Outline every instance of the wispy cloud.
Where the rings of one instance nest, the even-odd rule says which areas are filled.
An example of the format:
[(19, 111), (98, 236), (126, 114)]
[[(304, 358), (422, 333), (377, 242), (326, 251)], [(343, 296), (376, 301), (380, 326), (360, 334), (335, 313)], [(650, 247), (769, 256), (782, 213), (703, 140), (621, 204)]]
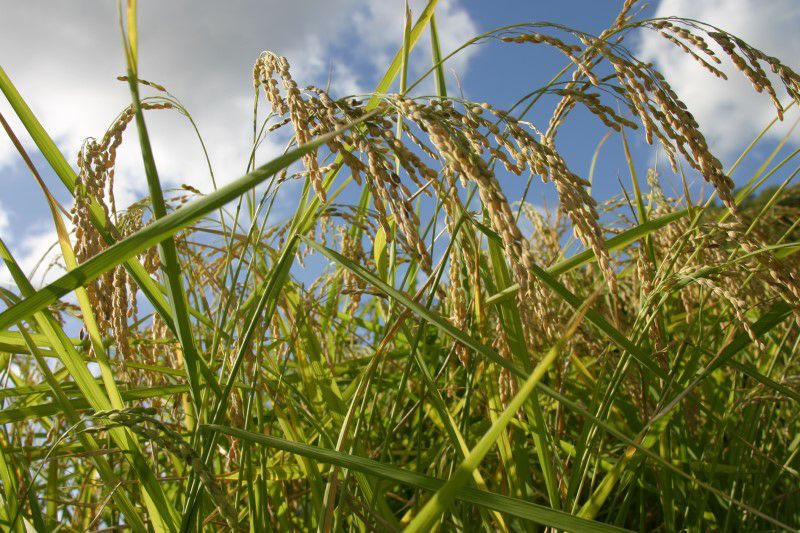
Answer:
[[(54, 229), (41, 224), (36, 227), (29, 229), (21, 239), (15, 239), (12, 252), (16, 261), (23, 272), (29, 279), (34, 286), (41, 286), (55, 279), (64, 272), (63, 262), (57, 243), (57, 235)], [(17, 287), (6, 265), (0, 261), (0, 286), (15, 288)]]
[[(639, 42), (638, 56), (654, 63), (662, 71), (698, 121), (712, 148), (724, 158), (732, 157), (752, 140), (775, 115), (767, 96), (755, 93), (750, 83), (727, 62), (724, 69), (729, 78), (726, 82), (713, 77), (688, 56), (657, 34), (648, 31)], [(739, 37), (768, 54), (778, 57), (792, 68), (797, 69), (800, 65), (800, 2), (792, 0), (661, 0), (656, 9), (655, 16), (680, 16), (708, 22)], [(773, 129), (769, 135), (775, 137), (784, 136), (797, 115), (793, 112), (781, 126)]]
[[(288, 57), (299, 84), (329, 85), (336, 96), (369, 91), (402, 41), (403, 1), (327, 0), (322, 3), (244, 0), (199, 3), (191, 0), (140, 3), (140, 77), (164, 84), (190, 110), (206, 143), (219, 182), (243, 174), (251, 147), (253, 94), (252, 67), (261, 50), (271, 50)], [(70, 1), (28, 0), (21, 2), (5, 2), (0, 20), (0, 63), (71, 163), (86, 136), (101, 136), (129, 100), (127, 85), (114, 79), (125, 70), (115, 1), (83, 0)], [(205, 159), (196, 135), (185, 118), (171, 111), (149, 112), (148, 124), (162, 181), (167, 186), (187, 183), (206, 191), (212, 187)], [(118, 155), (115, 189), (120, 206), (146, 195), (146, 184), (133, 126)], [(453, 49), (475, 32), (475, 25), (463, 7), (454, 0), (442, 0), (437, 10), (440, 35), (444, 49)], [(27, 265), (34, 265), (43, 246), (27, 244), (44, 240), (42, 232), (19, 228), (4, 234)], [(18, 165), (16, 153), (8, 139), (0, 135), (0, 181), (11, 165)], [(4, 98), (0, 98), (0, 109), (29, 148), (33, 146)], [(13, 224), (15, 206), (5, 203), (5, 211), (0, 210), (0, 232)], [(278, 142), (263, 142), (259, 159), (264, 160), (283, 148)], [(430, 65), (430, 51), (427, 36), (420, 40), (419, 59)], [(411, 3), (414, 16), (420, 13), (426, 2), (418, 0)], [(468, 53), (451, 66), (465, 70)]]
[(0, 234), (4, 233), (9, 226), (9, 217), (6, 209), (0, 201)]
[[(221, 177), (241, 174), (250, 148), (253, 93), (251, 79), (252, 66), (260, 51), (268, 49), (287, 56), (300, 83), (326, 84), (330, 74), (332, 92), (341, 95), (368, 90), (382, 67), (382, 61), (402, 43), (403, 4), (399, 2), (369, 2), (362, 0), (331, 0), (313, 3), (313, 10), (304, 2), (234, 0), (199, 4), (190, 0), (142, 4), (140, 8), (140, 76), (164, 84), (192, 113), (211, 153), (215, 168)], [(99, 1), (55, 2), (35, 0), (5, 4), (0, 24), (0, 62), (61, 148), (72, 160), (85, 136), (100, 136), (129, 100), (126, 85), (115, 80), (124, 70), (115, 2)], [(161, 175), (169, 183), (188, 183), (206, 189), (210, 183), (200, 147), (188, 123), (176, 113), (150, 113), (151, 131)], [(440, 23), (444, 47), (453, 47), (475, 30), (468, 13), (451, 1), (440, 5)], [(120, 193), (135, 196), (146, 189), (134, 143), (120, 152)], [(0, 166), (11, 161), (14, 152), (4, 139), (0, 143)], [(371, 67), (357, 69), (341, 61), (331, 62), (334, 53)], [(415, 13), (419, 13), (424, 2), (414, 2)]]

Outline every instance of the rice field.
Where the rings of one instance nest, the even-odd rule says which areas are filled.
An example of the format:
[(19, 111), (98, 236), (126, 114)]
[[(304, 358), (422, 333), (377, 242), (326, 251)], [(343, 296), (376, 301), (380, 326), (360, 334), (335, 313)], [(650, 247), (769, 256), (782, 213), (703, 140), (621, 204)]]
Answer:
[[(63, 272), (43, 286), (34, 286), (0, 235), (0, 255), (15, 283), (0, 290), (0, 401), (0, 528), (11, 531), (771, 531), (800, 528), (800, 348), (799, 193), (793, 181), (799, 170), (791, 136), (765, 152), (759, 135), (729, 169), (712, 152), (693, 115), (658, 69), (636, 58), (626, 44), (636, 32), (655, 32), (719, 78), (727, 64), (773, 102), (776, 122), (789, 119), (800, 99), (800, 74), (722, 29), (688, 18), (643, 18), (637, 0), (619, 2), (615, 21), (599, 35), (545, 22), (516, 24), (477, 35), (452, 54), (441, 54), (433, 0), (420, 13), (407, 13), (403, 41), (371, 94), (347, 96), (303, 84), (285, 57), (254, 49), (252, 151), (246, 173), (203, 193), (191, 186), (162, 188), (147, 127), (151, 113), (191, 113), (157, 80), (140, 80), (135, 0), (119, 9), (131, 103), (73, 154), (62, 154), (2, 67), (0, 89), (45, 162), (74, 200), (61, 206), (6, 118), (0, 121), (49, 206)], [(508, 109), (464, 99), (444, 75), (448, 59), (467, 48), (489, 45), (515, 50), (546, 46), (562, 56), (564, 68)], [(616, 197), (598, 202), (592, 194), (594, 163), (564, 159), (558, 134), (576, 110), (592, 114), (624, 148), (628, 163)], [(123, 143), (139, 144), (149, 194), (131, 205), (118, 205), (113, 194), (117, 151)], [(643, 175), (627, 148), (634, 138), (644, 138), (667, 163)], [(408, 55), (425, 38), (434, 50), (429, 69), (420, 80), (409, 77)], [(256, 148), (268, 138), (286, 139), (285, 151), (270, 161), (259, 160)], [(559, 204), (543, 210), (531, 201), (530, 190), (554, 186)], [(527, 114), (548, 105), (549, 123), (533, 124)], [(288, 217), (282, 189), (296, 187)], [(432, 80), (435, 94), (423, 97), (415, 88)], [(688, 185), (692, 178), (706, 183), (702, 195)]]

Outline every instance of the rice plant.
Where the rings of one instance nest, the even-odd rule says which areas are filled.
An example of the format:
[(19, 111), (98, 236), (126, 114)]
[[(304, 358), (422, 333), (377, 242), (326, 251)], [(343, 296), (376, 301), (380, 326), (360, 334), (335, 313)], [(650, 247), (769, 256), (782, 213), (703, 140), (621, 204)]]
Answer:
[[(75, 200), (61, 207), (4, 117), (2, 125), (50, 206), (65, 274), (36, 289), (0, 238), (0, 254), (16, 285), (1, 292), (0, 347), (5, 388), (0, 391), (0, 522), (4, 530), (265, 531), (445, 531), (794, 530), (800, 526), (800, 430), (798, 228), (800, 209), (792, 174), (778, 187), (761, 187), (777, 172), (795, 167), (797, 151), (777, 162), (778, 149), (760, 160), (749, 146), (732, 168), (724, 169), (669, 80), (626, 48), (626, 36), (655, 31), (719, 78), (725, 61), (774, 102), (777, 122), (800, 100), (800, 74), (723, 30), (692, 19), (642, 17), (637, 0), (626, 0), (611, 26), (599, 35), (545, 22), (511, 25), (478, 35), (448, 56), (438, 49), (434, 0), (414, 19), (409, 12), (399, 50), (372, 94), (338, 95), (296, 81), (286, 57), (254, 50), (252, 148), (247, 173), (204, 194), (192, 187), (162, 189), (147, 130), (148, 114), (190, 112), (162, 84), (138, 78), (136, 2), (119, 9), (131, 104), (75, 154), (61, 154), (6, 73), (0, 69), (0, 88), (46, 162)], [(638, 177), (633, 159), (617, 198), (598, 203), (589, 190), (601, 176), (581, 175), (559, 152), (559, 130), (577, 107), (588, 111), (624, 142), (640, 134), (665, 155), (684, 191), (671, 195), (656, 169)], [(449, 59), (464, 49), (491, 43), (505, 47), (548, 47), (563, 55), (564, 68), (507, 109), (458, 97), (443, 73)], [(139, 144), (150, 194), (130, 206), (115, 203), (116, 153), (122, 142)], [(408, 58), (416, 43), (430, 35), (434, 52), (431, 67), (419, 80), (408, 79)], [(552, 211), (537, 209), (526, 195), (543, 181), (556, 189), (560, 203)], [(256, 148), (269, 137), (289, 140), (282, 156), (259, 162)], [(274, 209), (282, 188), (300, 184), (291, 216)], [(760, 168), (737, 190), (731, 177), (746, 157)], [(528, 113), (549, 103), (558, 98), (548, 124), (533, 124)], [(700, 196), (686, 184), (692, 175), (707, 181), (710, 193)], [(437, 93), (425, 97), (416, 89), (432, 79)], [(524, 182), (524, 195), (510, 195), (509, 181)]]

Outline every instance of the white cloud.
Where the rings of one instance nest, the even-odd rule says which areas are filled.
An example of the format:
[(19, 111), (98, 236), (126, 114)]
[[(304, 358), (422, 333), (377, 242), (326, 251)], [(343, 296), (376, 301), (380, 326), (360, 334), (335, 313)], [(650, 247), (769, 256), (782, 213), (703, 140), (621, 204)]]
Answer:
[[(28, 231), (18, 242), (6, 243), (12, 249), (12, 253), (19, 267), (35, 287), (39, 287), (54, 280), (64, 273), (64, 269), (56, 234), (55, 230), (42, 225)], [(0, 261), (0, 286), (16, 289), (16, 285), (6, 265)]]
[[(403, 1), (328, 0), (324, 2), (232, 0), (200, 3), (189, 0), (139, 3), (140, 76), (164, 84), (192, 113), (209, 149), (215, 170), (222, 180), (241, 174), (247, 159), (252, 128), (252, 66), (260, 51), (267, 49), (288, 56), (299, 83), (324, 85), (332, 68), (332, 91), (339, 95), (370, 90), (402, 40)], [(85, 136), (100, 136), (129, 100), (127, 85), (114, 79), (125, 71), (115, 2), (106, 0), (33, 0), (24, 2), (2, 1), (3, 15), (0, 19), (0, 63), (71, 162)], [(148, 123), (162, 180), (169, 184), (188, 183), (207, 190), (210, 182), (200, 147), (186, 120), (172, 112), (150, 112)], [(122, 202), (142, 195), (146, 189), (134, 134), (131, 130), (120, 154), (118, 169)], [(467, 13), (453, 1), (442, 1), (438, 9), (441, 39), (446, 49), (470, 37), (476, 28)], [(0, 168), (12, 161), (13, 149), (5, 138), (0, 141)], [(368, 67), (358, 69), (338, 60), (339, 55), (351, 56)], [(412, 2), (415, 16), (421, 12), (424, 1)], [(3, 100), (0, 109), (6, 116), (14, 116)], [(422, 48), (428, 47), (427, 34), (419, 41)], [(337, 61), (330, 65), (331, 55), (337, 51)], [(24, 133), (16, 122), (15, 130)]]
[[(238, 0), (199, 2), (188, 0), (139, 3), (140, 76), (166, 86), (191, 112), (209, 150), (218, 183), (244, 173), (252, 135), (252, 65), (262, 50), (270, 50), (288, 56), (298, 83), (325, 86), (331, 74), (331, 91), (339, 96), (371, 90), (402, 41), (403, 1), (335, 0), (318, 1)], [(116, 4), (113, 0), (0, 0), (0, 64), (71, 163), (86, 136), (101, 136), (120, 111), (130, 102), (127, 84), (114, 79), (125, 71)], [(160, 175), (165, 187), (186, 183), (207, 191), (211, 184), (202, 150), (188, 122), (175, 112), (148, 112), (148, 126)], [(5, 210), (0, 210), (0, 231), (27, 273), (56, 239), (49, 229), (14, 227), (15, 208), (5, 196)], [(132, 124), (119, 151), (116, 184), (117, 204), (122, 206), (147, 194), (135, 129)], [(453, 0), (441, 0), (437, 9), (440, 36), (444, 49), (451, 49), (475, 34), (475, 26), (466, 11)], [(6, 137), (0, 134), (0, 186), (10, 165), (19, 165), (17, 153)], [(5, 99), (0, 96), (0, 109), (32, 154), (36, 150)], [(426, 64), (414, 70), (425, 71), (431, 62), (427, 34), (420, 39), (419, 59)], [(265, 143), (258, 159), (263, 161), (282, 147), (277, 143)], [(425, 3), (421, 0), (412, 2), (414, 17), (420, 14)], [(8, 272), (0, 265), (0, 283), (9, 283)], [(452, 66), (466, 69), (465, 56)]]
[[(379, 1), (365, 4), (365, 9), (355, 13), (355, 30), (368, 51), (368, 59), (376, 69), (386, 68), (403, 38), (403, 2)], [(479, 33), (475, 24), (468, 13), (453, 1), (438, 2), (436, 13), (436, 21), (441, 52), (445, 56)], [(411, 64), (409, 80), (412, 81), (431, 67), (431, 49), (428, 34), (421, 37), (414, 51), (415, 55)], [(445, 71), (454, 70), (460, 74), (466, 66), (470, 56), (474, 51), (474, 47), (469, 47), (445, 62)], [(413, 19), (420, 15), (426, 4), (427, 0), (413, 0), (409, 2)], [(389, 24), (375, 23), (380, 21), (393, 22)], [(427, 87), (433, 87), (432, 80)]]
[[(776, 114), (766, 95), (756, 93), (751, 84), (726, 61), (728, 81), (720, 80), (705, 71), (694, 61), (656, 33), (648, 30), (639, 43), (638, 57), (656, 64), (697, 119), (713, 150), (725, 158), (735, 157), (763, 128)], [(793, 69), (800, 70), (800, 3), (796, 0), (660, 0), (654, 16), (680, 16), (710, 23), (741, 38), (768, 54), (776, 56)], [(795, 110), (780, 126), (771, 130), (769, 136), (775, 138), (784, 136), (797, 116)]]
[(9, 217), (7, 211), (3, 206), (0, 201), (0, 234), (3, 234), (9, 226)]

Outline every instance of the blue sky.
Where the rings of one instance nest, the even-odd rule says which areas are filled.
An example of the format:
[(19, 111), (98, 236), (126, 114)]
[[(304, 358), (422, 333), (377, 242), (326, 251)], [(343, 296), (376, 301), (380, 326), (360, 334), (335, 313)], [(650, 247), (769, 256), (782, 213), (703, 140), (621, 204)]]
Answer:
[[(251, 67), (261, 50), (273, 50), (288, 57), (299, 82), (325, 85), (330, 74), (332, 91), (338, 96), (371, 90), (402, 40), (403, 2), (394, 0), (261, 1), (195, 2), (188, 0), (158, 2), (140, 1), (141, 76), (167, 86), (191, 110), (209, 147), (218, 178), (224, 181), (243, 173), (248, 148), (252, 99)], [(0, 63), (72, 163), (83, 138), (100, 135), (128, 101), (127, 86), (114, 78), (124, 71), (115, 4), (106, 0), (29, 1), (0, 0)], [(739, 75), (723, 86), (660, 40), (633, 34), (627, 43), (639, 56), (656, 62), (697, 117), (712, 146), (724, 163), (729, 163), (772, 117), (764, 95), (756, 95)], [(450, 93), (462, 90), (467, 98), (506, 108), (524, 94), (542, 85), (564, 65), (564, 58), (537, 46), (490, 43), (467, 49), (447, 66)], [(552, 21), (596, 34), (614, 19), (622, 0), (501, 1), (441, 0), (437, 14), (443, 47), (450, 50), (475, 34), (500, 26), (521, 22)], [(645, 14), (680, 15), (713, 22), (800, 69), (800, 1), (790, 0), (654, 0)], [(4, 135), (0, 138), (0, 234), (29, 273), (55, 239), (42, 196)], [(210, 184), (199, 147), (187, 122), (174, 115), (159, 113), (148, 118), (162, 180), (169, 185), (188, 183), (208, 191)], [(575, 173), (586, 175), (592, 153), (606, 130), (597, 120), (577, 112), (556, 144)], [(619, 181), (630, 183), (618, 135), (607, 142), (599, 158), (594, 193), (603, 199), (620, 193)], [(146, 188), (132, 134), (119, 159), (117, 193), (121, 204), (144, 196)], [(742, 181), (798, 116), (795, 111), (734, 177)], [(640, 173), (656, 159), (656, 151), (636, 135), (630, 139)], [(47, 168), (4, 100), (0, 99), (0, 112), (10, 120), (42, 172)], [(426, 34), (414, 59), (412, 75), (428, 68), (430, 57)], [(545, 99), (529, 118), (545, 125), (553, 103)], [(553, 202), (553, 194), (536, 182), (530, 200)], [(61, 202), (70, 203), (60, 183), (45, 171), (44, 175)], [(278, 143), (267, 144), (258, 157), (263, 162), (279, 149)], [(503, 177), (509, 192), (519, 187), (520, 178)], [(411, 7), (416, 15), (424, 2), (414, 1)], [(7, 274), (0, 266), (0, 283), (8, 283)], [(662, 168), (666, 182), (675, 181), (666, 168)], [(798, 135), (789, 144), (796, 148)]]

